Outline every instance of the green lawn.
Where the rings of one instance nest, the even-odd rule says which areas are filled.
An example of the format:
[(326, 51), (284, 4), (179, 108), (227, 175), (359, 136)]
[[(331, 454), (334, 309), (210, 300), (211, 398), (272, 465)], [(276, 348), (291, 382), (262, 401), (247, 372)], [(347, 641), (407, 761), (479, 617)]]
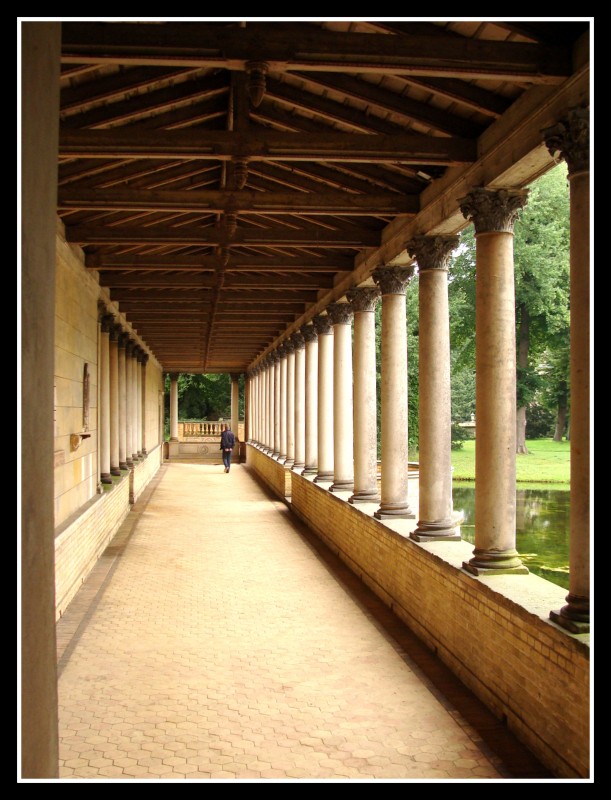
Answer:
[[(570, 443), (565, 441), (561, 442), (555, 442), (551, 439), (539, 439), (535, 440), (527, 440), (528, 455), (516, 455), (516, 478), (519, 483), (527, 482), (531, 484), (538, 483), (545, 484), (549, 488), (548, 484), (563, 484), (566, 489), (570, 481)], [(475, 440), (464, 442), (462, 450), (452, 450), (453, 476), (455, 480), (475, 480)]]

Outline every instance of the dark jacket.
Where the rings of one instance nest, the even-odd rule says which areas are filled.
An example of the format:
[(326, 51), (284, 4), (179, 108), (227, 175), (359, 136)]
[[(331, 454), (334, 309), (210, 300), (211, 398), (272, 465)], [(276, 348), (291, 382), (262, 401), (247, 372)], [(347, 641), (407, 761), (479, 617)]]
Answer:
[(222, 431), (221, 438), (221, 443), (220, 445), (221, 449), (232, 449), (235, 445), (235, 437), (234, 433), (230, 430)]

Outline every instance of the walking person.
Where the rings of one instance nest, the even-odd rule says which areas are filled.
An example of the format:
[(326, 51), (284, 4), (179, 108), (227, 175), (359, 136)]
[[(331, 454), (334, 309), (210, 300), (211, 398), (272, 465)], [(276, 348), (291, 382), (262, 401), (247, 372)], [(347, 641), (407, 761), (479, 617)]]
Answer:
[(225, 467), (225, 473), (229, 473), (230, 471), (232, 451), (236, 442), (235, 434), (230, 430), (229, 426), (225, 423), (221, 436), (221, 442), (220, 447), (222, 451), (223, 463)]

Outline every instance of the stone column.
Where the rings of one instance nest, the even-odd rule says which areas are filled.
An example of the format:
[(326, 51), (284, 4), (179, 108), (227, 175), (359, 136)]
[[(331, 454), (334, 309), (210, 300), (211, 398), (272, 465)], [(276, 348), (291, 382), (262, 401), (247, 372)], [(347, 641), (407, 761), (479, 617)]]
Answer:
[(327, 312), (331, 319), (334, 332), (333, 377), (334, 483), (329, 487), (330, 491), (352, 491), (354, 487), (353, 436), (353, 399), (352, 376), (352, 327), (353, 312), (350, 303), (331, 303), (327, 308)]
[(408, 412), (406, 302), (405, 290), (413, 272), (413, 267), (385, 267), (374, 269), (372, 277), (381, 290), (382, 297), (381, 368), (381, 438), (382, 473), (381, 478), (381, 505), (374, 515), (377, 519), (392, 518), (411, 518), (415, 516), (408, 503)]
[(246, 370), (245, 385), (244, 408), (244, 437), (246, 442), (250, 444), (251, 438), (251, 428), (250, 415), (251, 405), (250, 401), (251, 387), (251, 370)]
[(111, 475), (120, 476), (119, 441), (119, 375), (118, 352), (118, 340), (121, 329), (119, 325), (111, 325), (109, 336), (109, 380), (110, 402), (110, 469)]
[(57, 208), (57, 183), (61, 33), (61, 22), (26, 22), (22, 23), (21, 100), (22, 109), (21, 152), (21, 287), (21, 333), (22, 339), (21, 382), (22, 413), (21, 424), (21, 554), (20, 621), (21, 777), (28, 779), (56, 779), (58, 775), (57, 659), (55, 613), (54, 530), (54, 348)]
[(561, 122), (543, 132), (547, 147), (554, 156), (560, 155), (567, 161), (570, 192), (570, 378), (571, 404), (570, 437), (570, 466), (571, 472), (570, 493), (569, 592), (566, 605), (550, 614), (551, 619), (572, 632), (579, 633), (589, 632), (590, 608), (590, 343), (590, 252), (589, 248), (590, 220), (589, 108), (573, 108)]
[(333, 330), (331, 320), (328, 315), (317, 315), (312, 319), (318, 335), (318, 470), (313, 482), (320, 482), (333, 481), (334, 475), (333, 414)]
[(447, 269), (450, 255), (460, 242), (459, 236), (419, 236), (406, 243), (407, 252), (416, 258), (419, 271), (419, 504), (417, 528), (409, 536), (416, 541), (445, 540), (461, 541), (456, 526), (458, 519), (453, 515), (451, 445), (451, 390), (450, 343)]
[(144, 351), (139, 347), (136, 352), (136, 356), (134, 360), (135, 378), (135, 385), (136, 389), (135, 398), (135, 429), (136, 435), (135, 452), (140, 460), (143, 456), (143, 443), (142, 439), (143, 413), (142, 397), (143, 393), (142, 371), (141, 367)]
[(278, 461), (284, 464), (287, 457), (287, 356), (288, 352), (284, 343), (279, 346), (278, 350), (280, 357), (280, 451)]
[(286, 416), (287, 456), (285, 460), (285, 466), (290, 469), (293, 467), (295, 459), (294, 457), (295, 451), (295, 346), (290, 337), (284, 344), (286, 355)]
[(100, 349), (99, 392), (99, 421), (100, 427), (99, 436), (100, 458), (100, 479), (103, 484), (112, 484), (110, 469), (110, 374), (109, 351), (109, 337), (111, 328), (114, 322), (114, 318), (102, 309), (101, 314)]
[(266, 389), (265, 422), (265, 447), (267, 454), (271, 455), (273, 451), (273, 436), (274, 400), (274, 365), (272, 359), (268, 356), (265, 361), (266, 365), (265, 373)]
[(268, 367), (266, 359), (263, 359), (261, 363), (261, 373), (260, 377), (261, 381), (260, 393), (261, 403), (260, 415), (261, 433), (261, 441), (260, 446), (263, 451), (267, 451), (267, 421), (268, 399)]
[(142, 351), (141, 366), (141, 382), (142, 386), (141, 403), (141, 430), (142, 454), (145, 458), (148, 454), (146, 446), (147, 441), (146, 438), (146, 400), (147, 396), (146, 385), (146, 367), (149, 359), (149, 355)]
[(264, 430), (265, 407), (265, 365), (263, 361), (261, 361), (259, 367), (259, 387), (258, 391), (259, 401), (259, 445), (260, 449), (264, 449), (265, 429)]
[(274, 418), (273, 422), (274, 434), (274, 443), (272, 456), (277, 460), (280, 454), (280, 418), (281, 378), (280, 355), (278, 352), (274, 352), (271, 356), (273, 363), (274, 385)]
[(316, 475), (318, 468), (318, 341), (316, 329), (313, 324), (305, 324), (300, 330), (305, 341), (305, 465), (301, 475)]
[(140, 351), (140, 347), (136, 344), (133, 349), (131, 361), (130, 365), (132, 378), (132, 461), (137, 462), (140, 456), (138, 450), (139, 413), (138, 415), (139, 403), (138, 376), (139, 370), (138, 363), (138, 359)]
[(301, 472), (305, 466), (305, 342), (302, 334), (297, 332), (291, 335), (291, 339), (295, 347), (295, 412), (294, 416), (295, 426), (295, 452), (293, 470)]
[(516, 551), (516, 370), (515, 303), (513, 249), (513, 227), (520, 210), (526, 204), (527, 192), (518, 190), (490, 190), (476, 187), (462, 200), (461, 209), (463, 215), (474, 222), (476, 239), (476, 414), (477, 424), (476, 447), (475, 538), (474, 556), (462, 566), (473, 574), (528, 573)]
[(253, 444), (258, 445), (259, 441), (259, 378), (260, 368), (258, 365), (252, 369), (251, 403), (252, 435)]
[(119, 466), (121, 470), (128, 470), (126, 445), (127, 439), (127, 401), (126, 378), (126, 346), (130, 336), (124, 332), (119, 332), (118, 341), (118, 377), (119, 399)]
[(380, 497), (377, 485), (377, 438), (375, 310), (380, 294), (380, 289), (374, 286), (353, 288), (346, 293), (354, 315), (354, 493), (349, 499), (350, 503), (369, 502), (379, 502)]
[(179, 373), (170, 373), (170, 441), (178, 442), (178, 381)]
[(231, 374), (231, 429), (238, 440), (239, 418), (239, 374)]

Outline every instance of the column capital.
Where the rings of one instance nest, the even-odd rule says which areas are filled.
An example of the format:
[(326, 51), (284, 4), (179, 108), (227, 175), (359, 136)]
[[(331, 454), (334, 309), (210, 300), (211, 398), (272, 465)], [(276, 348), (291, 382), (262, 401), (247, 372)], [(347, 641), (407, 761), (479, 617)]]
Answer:
[(175, 372), (173, 373), (169, 373), (169, 375), (171, 382), (174, 382), (178, 380), (179, 375), (180, 374)]
[(460, 242), (460, 237), (456, 235), (423, 235), (414, 237), (405, 243), (405, 247), (409, 255), (415, 258), (420, 272), (434, 269), (447, 271), (449, 260), (453, 250), (457, 248)]
[(239, 379), (240, 373), (230, 373), (230, 377), (232, 382), (237, 382)]
[(126, 357), (132, 356), (135, 348), (136, 348), (137, 344), (135, 341), (128, 336), (128, 337), (125, 344), (126, 353)]
[(301, 350), (305, 348), (305, 340), (302, 334), (298, 331), (291, 334), (290, 339), (294, 346), (295, 350)]
[(375, 282), (380, 288), (382, 295), (395, 294), (400, 295), (405, 293), (407, 285), (414, 274), (414, 265), (405, 267), (399, 266), (380, 266), (373, 270), (372, 277)]
[(313, 317), (312, 321), (315, 328), (317, 332), (318, 336), (323, 335), (327, 335), (332, 333), (332, 323), (330, 317), (327, 315), (320, 314)]
[(122, 333), (122, 329), (121, 325), (117, 324), (111, 324), (109, 331), (110, 337), (110, 342), (118, 342), (121, 334)]
[(292, 355), (295, 350), (295, 344), (290, 337), (283, 342), (282, 346), (284, 351), (286, 355)]
[(590, 130), (589, 107), (576, 107), (569, 110), (566, 116), (554, 125), (542, 130), (542, 132), (546, 146), (554, 159), (561, 158), (567, 162), (569, 176), (577, 172), (589, 170)]
[(527, 204), (528, 190), (514, 190), (502, 189), (494, 190), (481, 188), (473, 188), (465, 197), (460, 200), (460, 209), (464, 217), (474, 223), (476, 234), (490, 232), (513, 232), (514, 224), (522, 208)]
[(266, 355), (266, 359), (268, 366), (273, 366), (279, 361), (281, 357), (279, 353), (276, 351), (272, 351), (267, 357)]
[(313, 324), (306, 324), (300, 327), (300, 332), (304, 339), (305, 343), (316, 341), (318, 336), (316, 328)]
[(115, 321), (112, 314), (105, 313), (101, 317), (100, 322), (101, 320), (101, 328), (103, 333), (110, 333)]
[(144, 368), (148, 362), (149, 358), (149, 354), (143, 351), (142, 354), (141, 363), (143, 366)]
[(327, 312), (331, 319), (333, 325), (340, 324), (351, 324), (353, 317), (353, 311), (350, 303), (343, 303), (335, 302), (327, 305)]
[(125, 332), (126, 331), (121, 331), (118, 336), (118, 345), (120, 349), (125, 349), (129, 340), (129, 333)]
[(376, 287), (356, 287), (349, 289), (346, 293), (347, 298), (354, 313), (359, 312), (372, 312), (374, 311), (380, 297), (380, 289), (377, 285)]

